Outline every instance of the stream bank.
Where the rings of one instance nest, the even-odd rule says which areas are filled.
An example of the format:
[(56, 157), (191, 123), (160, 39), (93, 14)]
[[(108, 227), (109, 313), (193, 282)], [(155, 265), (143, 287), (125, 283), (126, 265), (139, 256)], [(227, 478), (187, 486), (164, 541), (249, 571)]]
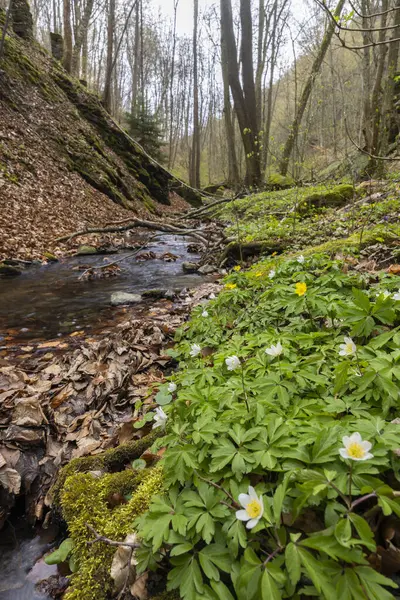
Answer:
[[(165, 377), (174, 369), (174, 360), (167, 351), (173, 344), (174, 332), (186, 319), (192, 308), (220, 290), (214, 276), (203, 278), (196, 274), (183, 274), (182, 265), (187, 258), (187, 241), (167, 235), (164, 243), (146, 248), (157, 256), (167, 252), (176, 257), (171, 263), (158, 258), (140, 261), (136, 259), (124, 261), (122, 274), (118, 277), (85, 282), (78, 282), (81, 266), (97, 264), (104, 259), (98, 256), (78, 257), (27, 271), (17, 279), (2, 280), (0, 291), (0, 440), (0, 526), (6, 526), (8, 544), (0, 551), (1, 571), (8, 574), (0, 589), (0, 600), (37, 600), (54, 596), (32, 595), (32, 585), (26, 577), (36, 561), (49, 548), (40, 545), (30, 525), (42, 521), (48, 527), (51, 501), (48, 491), (61, 467), (74, 458), (91, 456), (125, 443), (139, 441), (141, 434), (133, 427), (154, 405), (154, 398)], [(141, 292), (156, 290), (176, 290), (169, 298), (147, 298), (138, 305), (112, 308), (109, 300), (114, 291)], [(28, 525), (16, 533), (15, 547), (12, 546), (13, 527), (19, 524), (24, 510)], [(21, 571), (19, 557), (25, 545), (34, 548)], [(12, 580), (18, 587), (7, 587)], [(190, 253), (190, 259), (199, 257)]]

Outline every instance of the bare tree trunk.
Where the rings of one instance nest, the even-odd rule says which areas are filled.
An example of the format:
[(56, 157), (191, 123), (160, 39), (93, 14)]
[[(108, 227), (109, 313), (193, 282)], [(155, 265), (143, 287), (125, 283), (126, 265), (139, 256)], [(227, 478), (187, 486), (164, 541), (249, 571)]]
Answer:
[[(379, 152), (379, 137), (381, 129), (382, 113), (382, 101), (381, 94), (383, 77), (385, 68), (386, 58), (388, 51), (388, 45), (383, 43), (386, 37), (387, 12), (389, 4), (389, 0), (382, 0), (381, 11), (382, 13), (380, 25), (381, 30), (378, 37), (380, 44), (378, 48), (378, 60), (374, 84), (371, 97), (371, 115), (370, 122), (365, 124), (365, 127), (369, 128), (371, 144), (367, 151), (376, 156)], [(366, 175), (371, 176), (376, 169), (377, 163), (375, 159), (371, 157), (366, 170)]]
[(63, 65), (67, 72), (71, 74), (72, 66), (72, 36), (71, 13), (71, 4), (70, 0), (63, 0), (63, 10), (64, 32), (64, 43), (65, 47), (64, 52)]
[(77, 30), (74, 48), (73, 47), (72, 62), (72, 74), (79, 78), (80, 70), (80, 57), (85, 34), (87, 38), (87, 32), (94, 4), (94, 0), (87, 0), (84, 10), (83, 15), (77, 27)]
[(133, 117), (137, 115), (138, 101), (139, 80), (140, 72), (140, 9), (139, 4), (137, 4), (135, 14), (135, 27), (134, 50), (134, 63), (132, 75), (132, 91), (131, 114)]
[(179, 0), (174, 0), (174, 11), (173, 34), (173, 41), (171, 61), (171, 68), (169, 90), (169, 147), (168, 164), (168, 168), (171, 169), (173, 162), (173, 134), (174, 104), (174, 86), (175, 66), (176, 44), (176, 38), (177, 16), (177, 12)]
[[(388, 153), (391, 128), (396, 112), (394, 107), (395, 91), (396, 86), (395, 77), (397, 73), (397, 68), (399, 57), (399, 41), (391, 41), (389, 48), (387, 72), (387, 77), (384, 88), (384, 92), (382, 106), (382, 118), (381, 137), (379, 147), (379, 154), (384, 156)], [(400, 37), (400, 0), (396, 0), (396, 8), (394, 20), (396, 27), (392, 33), (391, 40), (398, 40)], [(380, 164), (383, 166), (383, 160)]]
[[(231, 0), (220, 0), (221, 12), (221, 31), (223, 43), (226, 47), (229, 81), (234, 101), (236, 115), (238, 120), (246, 161), (246, 183), (251, 186), (259, 186), (261, 179), (259, 149), (256, 144), (254, 127), (255, 119), (255, 104), (253, 104), (253, 113), (250, 117), (246, 99), (251, 103), (255, 101), (254, 76), (247, 73), (243, 74), (247, 97), (245, 97), (239, 78), (239, 67), (237, 57), (237, 50), (233, 24)], [(249, 37), (244, 42), (244, 48), (242, 48), (242, 61), (244, 57), (246, 69), (250, 67), (252, 52), (249, 48), (252, 44), (250, 0), (241, 0), (242, 25)], [(250, 12), (250, 33), (248, 20)], [(251, 90), (251, 82), (253, 78), (253, 87)], [(253, 67), (251, 63), (251, 69), (253, 74)], [(241, 35), (244, 36), (244, 30)]]
[(195, 188), (200, 188), (200, 157), (201, 153), (200, 144), (199, 102), (198, 64), (198, 0), (194, 0), (194, 17), (193, 40), (193, 124), (192, 145), (191, 158), (190, 181), (191, 186)]
[[(330, 19), (320, 47), (313, 63), (311, 71), (304, 88), (298, 105), (295, 114), (283, 152), (280, 165), (280, 173), (285, 176), (288, 170), (290, 158), (298, 136), (302, 120), (313, 88), (314, 82), (319, 72), (334, 33), (336, 26), (335, 21)], [(345, 4), (345, 0), (339, 0), (334, 13), (335, 18), (339, 18)]]
[(113, 66), (114, 43), (115, 25), (115, 6), (116, 0), (108, 0), (108, 15), (107, 38), (107, 50), (106, 69), (105, 82), (103, 96), (103, 103), (106, 110), (111, 111), (112, 80)]
[(234, 127), (233, 123), (231, 102), (230, 98), (229, 79), (227, 49), (223, 38), (221, 40), (221, 60), (223, 84), (224, 96), (224, 115), (228, 154), (228, 182), (236, 188), (239, 183), (239, 173), (236, 153)]

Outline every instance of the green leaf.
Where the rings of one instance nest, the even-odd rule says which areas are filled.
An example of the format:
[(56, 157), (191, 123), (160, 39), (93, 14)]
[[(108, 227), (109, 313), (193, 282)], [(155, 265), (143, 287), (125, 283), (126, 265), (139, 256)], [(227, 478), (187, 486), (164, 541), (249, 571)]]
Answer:
[(132, 469), (137, 470), (142, 470), (146, 468), (147, 466), (147, 464), (145, 460), (138, 458), (131, 462)]
[(234, 598), (225, 584), (220, 581), (216, 582), (217, 581), (211, 581), (211, 585), (212, 589), (216, 592), (219, 600), (235, 600)]
[(337, 540), (340, 544), (346, 546), (351, 538), (351, 525), (349, 519), (345, 516), (339, 520), (335, 527), (334, 533)]
[(290, 541), (285, 550), (285, 562), (289, 577), (292, 584), (294, 587), (300, 579), (301, 575), (301, 566), (300, 559), (296, 545)]
[(349, 513), (348, 517), (353, 524), (364, 546), (373, 552), (376, 550), (376, 544), (374, 539), (374, 535), (370, 527), (365, 519), (355, 513)]
[(53, 565), (60, 564), (66, 561), (72, 551), (74, 546), (74, 541), (70, 538), (68, 538), (62, 542), (58, 549), (53, 552), (49, 555), (45, 557), (45, 563), (49, 565)]
[(155, 396), (155, 400), (159, 405), (164, 406), (169, 404), (173, 400), (173, 396), (169, 393), (164, 390), (160, 390)]
[(360, 290), (356, 288), (353, 288), (352, 291), (354, 299), (354, 304), (360, 308), (367, 314), (370, 312), (371, 307), (371, 303), (368, 297), (365, 293)]
[(262, 600), (281, 600), (282, 596), (273, 578), (269, 572), (267, 568), (263, 572), (261, 579), (260, 585), (261, 597)]

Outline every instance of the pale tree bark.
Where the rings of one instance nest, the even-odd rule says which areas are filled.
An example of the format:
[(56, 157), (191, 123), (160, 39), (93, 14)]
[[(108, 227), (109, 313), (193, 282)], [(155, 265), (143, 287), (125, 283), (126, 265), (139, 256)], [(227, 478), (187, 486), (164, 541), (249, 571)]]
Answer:
[(194, 0), (194, 6), (193, 47), (193, 123), (192, 144), (190, 166), (190, 185), (195, 188), (200, 188), (200, 160), (201, 156), (200, 139), (199, 103), (199, 92), (198, 69), (198, 27), (199, 5), (198, 0)]
[[(237, 57), (237, 51), (233, 21), (231, 0), (220, 0), (221, 12), (221, 34), (227, 57), (229, 82), (234, 102), (235, 110), (239, 126), (245, 155), (246, 167), (246, 184), (250, 186), (258, 186), (261, 182), (260, 156), (256, 138), (257, 134), (256, 125), (255, 91), (252, 58), (252, 34), (250, 0), (241, 0), (241, 15), (242, 37), (248, 36), (242, 41), (243, 85), (247, 93), (242, 88), (239, 75), (239, 67)], [(251, 68), (251, 74), (247, 72), (249, 68)]]
[[(368, 124), (372, 133), (371, 140), (371, 147), (368, 149), (371, 154), (378, 155), (380, 151), (378, 147), (382, 113), (382, 100), (381, 96), (382, 84), (385, 68), (386, 58), (388, 50), (388, 46), (384, 43), (386, 36), (387, 14), (385, 14), (389, 7), (389, 0), (382, 0), (381, 11), (382, 13), (380, 26), (382, 29), (379, 33), (378, 40), (380, 43), (378, 51), (378, 60), (374, 84), (371, 99), (371, 119), (369, 124)], [(368, 172), (373, 172), (376, 163), (372, 158), (368, 167)]]
[(227, 50), (223, 37), (221, 38), (221, 60), (224, 100), (224, 118), (227, 142), (228, 158), (228, 183), (235, 187), (237, 187), (239, 183), (239, 173), (235, 142), (235, 136), (232, 111), (230, 96), (228, 63)]
[(177, 41), (176, 37), (177, 35), (176, 29), (177, 27), (177, 11), (179, 3), (179, 0), (174, 0), (174, 8), (173, 31), (172, 56), (171, 57), (171, 69), (169, 87), (169, 143), (168, 166), (169, 170), (173, 165), (173, 148), (174, 120), (174, 88), (175, 66), (176, 45)]
[(133, 65), (132, 78), (132, 92), (131, 113), (133, 117), (137, 114), (140, 70), (140, 37), (141, 33), (140, 28), (140, 8), (138, 2), (136, 6), (135, 17), (135, 23), (134, 46), (134, 61)]
[(64, 52), (63, 65), (65, 69), (68, 73), (71, 73), (72, 67), (72, 46), (73, 42), (72, 37), (71, 12), (71, 4), (70, 0), (63, 0), (63, 11), (64, 33)]
[(80, 58), (85, 36), (87, 40), (87, 34), (89, 23), (92, 13), (94, 4), (94, 0), (87, 0), (84, 9), (82, 17), (77, 25), (75, 42), (72, 55), (72, 74), (79, 78), (80, 72)]
[(108, 0), (107, 29), (107, 48), (106, 67), (105, 82), (103, 96), (103, 104), (107, 111), (111, 112), (112, 78), (114, 62), (114, 46), (115, 24), (115, 14), (116, 0)]
[[(290, 158), (297, 140), (301, 124), (314, 84), (316, 78), (320, 71), (324, 59), (332, 39), (336, 26), (335, 20), (329, 19), (328, 25), (320, 47), (314, 60), (310, 74), (307, 80), (299, 101), (291, 127), (284, 148), (280, 164), (280, 173), (285, 176), (288, 171)], [(334, 14), (335, 19), (339, 18), (343, 9), (345, 4), (345, 0), (339, 0), (336, 8)]]

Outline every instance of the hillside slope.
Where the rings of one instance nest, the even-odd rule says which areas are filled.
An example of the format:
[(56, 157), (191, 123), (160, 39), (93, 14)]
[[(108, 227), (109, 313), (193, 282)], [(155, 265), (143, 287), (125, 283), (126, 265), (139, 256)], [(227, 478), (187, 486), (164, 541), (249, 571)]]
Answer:
[[(118, 128), (102, 107), (99, 99), (78, 82), (67, 75), (58, 62), (52, 59), (44, 49), (34, 42), (25, 42), (10, 32), (6, 39), (5, 56), (0, 68), (0, 232), (0, 259), (6, 257), (34, 258), (42, 256), (46, 250), (54, 250), (52, 240), (61, 235), (86, 226), (100, 226), (110, 221), (127, 218), (133, 213), (141, 215), (168, 210), (171, 205), (171, 177), (167, 172), (153, 164), (135, 143)], [(0, 24), (5, 14), (0, 11)], [(177, 207), (183, 207), (182, 202), (178, 201)]]

